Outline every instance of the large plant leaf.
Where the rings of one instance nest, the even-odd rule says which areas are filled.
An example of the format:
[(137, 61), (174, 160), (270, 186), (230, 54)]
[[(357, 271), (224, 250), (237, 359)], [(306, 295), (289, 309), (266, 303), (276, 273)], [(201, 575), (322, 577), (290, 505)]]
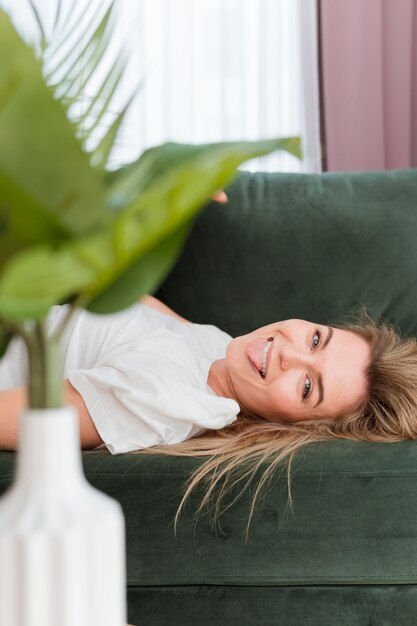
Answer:
[(13, 330), (6, 324), (0, 321), (0, 358), (2, 358), (5, 353), (14, 334)]
[(68, 243), (55, 248), (50, 245), (41, 245), (17, 254), (8, 264), (0, 279), (0, 316), (18, 321), (24, 320), (28, 318), (37, 319), (43, 319), (52, 306), (67, 298), (69, 294), (76, 294), (97, 278), (93, 268), (80, 255), (74, 254), (74, 242)]
[[(214, 191), (225, 186), (235, 174), (237, 167), (247, 160), (265, 155), (284, 146), (297, 154), (300, 149), (298, 138), (290, 138), (251, 142), (242, 142), (216, 143), (197, 146), (182, 144), (168, 144), (152, 150), (155, 157), (158, 152), (167, 158), (158, 160), (160, 164), (159, 171), (148, 182), (137, 201), (122, 210), (115, 223), (114, 234), (114, 249), (117, 262), (116, 271), (110, 279), (109, 274), (88, 289), (95, 296), (86, 308), (97, 313), (103, 313), (119, 310), (116, 296), (112, 294), (113, 286), (123, 273), (122, 267), (130, 270), (129, 275), (133, 276), (141, 271), (142, 257), (155, 246), (180, 230), (183, 225), (189, 223)], [(133, 279), (129, 284), (131, 304), (144, 292), (139, 292)], [(172, 250), (171, 268), (183, 247), (179, 246)], [(161, 279), (154, 279), (150, 291), (159, 286)], [(127, 279), (122, 282), (127, 287)], [(174, 157), (179, 154), (182, 158)]]
[(87, 309), (96, 313), (109, 313), (121, 310), (130, 306), (144, 294), (154, 291), (169, 273), (179, 256), (191, 227), (193, 219), (181, 226), (165, 239), (158, 242), (149, 252), (145, 253), (136, 261), (131, 264), (125, 272), (114, 276), (113, 280), (109, 286), (84, 305)]
[[(240, 150), (253, 150), (254, 142), (224, 142), (198, 145), (169, 142), (160, 146), (150, 148), (145, 151), (139, 159), (113, 172), (108, 172), (106, 181), (108, 186), (107, 201), (112, 206), (121, 207), (133, 201), (134, 197), (148, 188), (168, 172), (191, 162), (203, 154), (205, 158), (209, 158), (211, 150), (215, 155), (222, 147), (227, 151)], [(283, 150), (301, 159), (301, 142), (299, 137), (285, 137), (283, 138), (256, 143), (261, 151), (260, 155), (266, 154), (271, 150)]]
[(121, 310), (134, 303), (144, 293), (154, 290), (173, 265), (181, 250), (187, 233), (197, 212), (215, 190), (226, 185), (234, 175), (238, 166), (246, 160), (264, 155), (281, 146), (281, 139), (262, 142), (242, 142), (238, 144), (210, 144), (191, 160), (187, 159), (181, 165), (169, 168), (155, 179), (135, 201), (119, 213), (115, 212), (112, 221), (102, 227), (99, 232), (53, 246), (37, 248), (18, 255), (5, 269), (0, 279), (0, 314), (14, 319), (43, 318), (52, 304), (81, 297), (84, 308), (99, 313), (111, 313)]
[(15, 251), (37, 243), (54, 240), (59, 241), (81, 235), (92, 230), (102, 221), (105, 214), (105, 201), (100, 177), (91, 167), (85, 154), (75, 136), (74, 126), (67, 120), (65, 109), (55, 99), (45, 84), (41, 71), (41, 66), (31, 49), (22, 42), (5, 13), (0, 10), (0, 258), (0, 266)]

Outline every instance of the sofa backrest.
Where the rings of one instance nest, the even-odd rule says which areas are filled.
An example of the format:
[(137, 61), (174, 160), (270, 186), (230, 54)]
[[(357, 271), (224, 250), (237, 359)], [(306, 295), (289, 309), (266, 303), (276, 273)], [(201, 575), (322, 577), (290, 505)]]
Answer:
[(241, 172), (227, 189), (229, 204), (211, 202), (197, 216), (178, 262), (155, 295), (192, 322), (214, 324), (233, 336), (245, 334), (259, 327), (281, 319), (300, 318), (321, 323), (340, 323), (365, 305), (372, 316), (394, 324), (402, 334), (417, 334), (417, 168), (395, 171), (309, 174)]

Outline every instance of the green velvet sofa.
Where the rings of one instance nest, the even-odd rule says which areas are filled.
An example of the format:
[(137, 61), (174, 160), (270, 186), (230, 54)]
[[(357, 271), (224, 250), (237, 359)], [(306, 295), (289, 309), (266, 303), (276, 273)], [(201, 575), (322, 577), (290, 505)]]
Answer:
[[(200, 463), (198, 459), (127, 454), (112, 456), (106, 449), (82, 453), (87, 480), (121, 502), (126, 518), (128, 620), (136, 626), (182, 625), (301, 626), (400, 626), (417, 624), (417, 440), (391, 444), (337, 441), (307, 446), (294, 459), (292, 484), (293, 512), (287, 508), (287, 473), (278, 471), (255, 512), (248, 541), (244, 537), (251, 493), (247, 493), (221, 516), (222, 532), (216, 532), (207, 513), (195, 525), (192, 517), (202, 493), (195, 493), (174, 535), (173, 520), (187, 474)], [(229, 205), (209, 203), (195, 220), (185, 247), (175, 267), (155, 295), (193, 322), (215, 324), (235, 337), (280, 319), (299, 317), (323, 323), (338, 323), (365, 304), (371, 314), (395, 324), (402, 333), (417, 335), (417, 169), (384, 172), (334, 173), (315, 175), (241, 172), (228, 189)], [(15, 453), (4, 452), (0, 454), (0, 493), (5, 490), (13, 479)]]

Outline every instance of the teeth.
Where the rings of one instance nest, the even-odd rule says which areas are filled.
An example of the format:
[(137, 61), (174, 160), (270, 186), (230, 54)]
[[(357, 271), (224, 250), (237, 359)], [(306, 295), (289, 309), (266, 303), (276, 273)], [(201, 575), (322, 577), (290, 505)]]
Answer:
[(271, 346), (271, 340), (268, 339), (268, 343), (266, 345), (263, 350), (262, 362), (261, 367), (261, 374), (263, 378), (265, 378), (266, 372), (266, 365), (267, 357), (269, 350)]

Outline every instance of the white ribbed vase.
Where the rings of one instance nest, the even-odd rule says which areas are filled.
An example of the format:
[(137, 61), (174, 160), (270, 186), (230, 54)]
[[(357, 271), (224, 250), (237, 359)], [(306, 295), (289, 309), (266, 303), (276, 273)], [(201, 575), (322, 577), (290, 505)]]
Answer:
[(0, 499), (0, 626), (126, 626), (125, 525), (120, 504), (88, 483), (82, 470), (78, 417), (74, 408), (69, 406), (53, 409), (23, 411), (20, 416), (19, 444), (15, 481)]

